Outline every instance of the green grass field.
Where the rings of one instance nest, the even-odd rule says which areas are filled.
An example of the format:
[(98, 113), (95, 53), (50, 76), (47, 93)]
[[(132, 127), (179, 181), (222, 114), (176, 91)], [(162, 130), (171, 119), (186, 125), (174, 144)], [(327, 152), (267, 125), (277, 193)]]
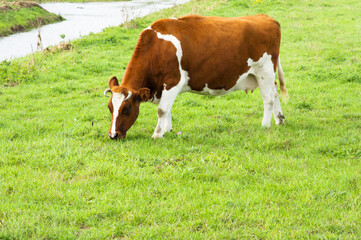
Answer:
[[(134, 21), (135, 28), (114, 27), (73, 42), (73, 51), (42, 53), (0, 64), (0, 220), (0, 239), (295, 239), (361, 239), (361, 27), (360, 22), (361, 2), (357, 0), (297, 0), (260, 1), (244, 0), (203, 0), (190, 2), (182, 6), (162, 11)], [(142, 104), (137, 122), (128, 132), (126, 140), (111, 141), (107, 135), (110, 125), (110, 115), (103, 92), (111, 75), (122, 76), (141, 31), (157, 19), (191, 14), (234, 16), (265, 13), (280, 21), (282, 30), (281, 59), (290, 96), (289, 104), (281, 103), (287, 122), (281, 127), (273, 125), (270, 129), (261, 128), (263, 105), (259, 90), (252, 94), (237, 92), (221, 97), (206, 97), (188, 93), (178, 96), (173, 108), (173, 131), (160, 140), (151, 139), (157, 120), (157, 107), (149, 103)]]
[(9, 4), (5, 2), (0, 2), (0, 37), (8, 36), (14, 33), (29, 30), (44, 25), (65, 20), (61, 16), (51, 13), (33, 3), (26, 3), (26, 2), (14, 4)]

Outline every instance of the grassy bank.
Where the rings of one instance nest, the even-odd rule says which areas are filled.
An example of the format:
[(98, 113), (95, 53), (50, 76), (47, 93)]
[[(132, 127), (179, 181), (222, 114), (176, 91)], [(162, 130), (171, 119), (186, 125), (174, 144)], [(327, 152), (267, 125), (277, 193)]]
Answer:
[[(115, 27), (73, 42), (74, 50), (43, 53), (0, 64), (0, 219), (0, 239), (206, 239), (291, 239), (296, 238), (361, 239), (361, 47), (359, 17), (361, 2), (356, 0), (312, 1), (281, 0), (277, 1), (219, 0), (204, 0), (169, 9), (135, 21), (136, 28), (128, 29)], [(107, 134), (111, 122), (106, 99), (102, 94), (110, 77), (114, 75), (121, 77), (130, 58), (140, 32), (158, 18), (174, 17), (195, 12), (204, 15), (232, 16), (265, 13), (279, 20), (282, 30), (281, 57), (291, 101), (281, 105), (287, 121), (284, 126), (261, 129), (263, 108), (259, 89), (252, 94), (237, 92), (221, 97), (208, 97), (191, 94), (180, 95), (175, 102), (172, 114), (174, 131), (157, 142), (151, 139), (157, 120), (156, 105), (142, 104), (138, 120), (123, 141), (110, 141)]]
[(34, 2), (16, 2), (12, 3), (4, 2), (0, 2), (0, 37), (2, 37), (18, 32), (29, 30), (44, 25), (64, 20), (61, 16), (51, 13), (50, 13)]

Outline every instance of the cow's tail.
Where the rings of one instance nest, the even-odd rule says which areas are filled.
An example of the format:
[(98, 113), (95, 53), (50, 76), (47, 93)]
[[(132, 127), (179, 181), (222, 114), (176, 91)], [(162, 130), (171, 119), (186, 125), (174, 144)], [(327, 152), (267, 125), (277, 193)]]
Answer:
[(278, 58), (277, 71), (277, 73), (280, 85), (281, 95), (281, 96), (284, 102), (288, 102), (289, 98), (289, 96), (285, 85), (285, 81), (284, 74), (282, 69), (280, 59), (280, 55)]

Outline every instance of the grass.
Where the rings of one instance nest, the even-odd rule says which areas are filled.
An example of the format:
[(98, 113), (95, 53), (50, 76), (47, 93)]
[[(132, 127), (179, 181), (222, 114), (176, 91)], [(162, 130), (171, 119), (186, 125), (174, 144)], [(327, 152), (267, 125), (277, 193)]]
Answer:
[(22, 2), (14, 4), (9, 4), (3, 1), (0, 5), (0, 37), (8, 36), (14, 33), (28, 30), (44, 25), (65, 20), (61, 16), (51, 13), (40, 7), (39, 5), (30, 3)]
[[(361, 239), (361, 58), (359, 13), (361, 9), (361, 2), (353, 0), (315, 1), (291, 1), (205, 0), (195, 1), (136, 20), (132, 29), (114, 27), (73, 42), (73, 50), (38, 54), (0, 64), (0, 153), (0, 239), (210, 239), (288, 239), (292, 238)], [(130, 58), (140, 32), (158, 18), (180, 16), (191, 13), (206, 15), (233, 16), (266, 13), (278, 20), (282, 27), (281, 57), (290, 96), (290, 103), (281, 105), (287, 121), (281, 128), (274, 125), (269, 129), (261, 128), (263, 108), (259, 91), (247, 95), (242, 91), (219, 97), (206, 97), (188, 93), (178, 96), (173, 108), (173, 132), (154, 142), (151, 137), (157, 122), (157, 110), (155, 104), (142, 104), (138, 121), (129, 131), (125, 140), (112, 142), (107, 135), (110, 124), (110, 114), (106, 107), (108, 100), (102, 94), (110, 77), (114, 75), (121, 77)]]

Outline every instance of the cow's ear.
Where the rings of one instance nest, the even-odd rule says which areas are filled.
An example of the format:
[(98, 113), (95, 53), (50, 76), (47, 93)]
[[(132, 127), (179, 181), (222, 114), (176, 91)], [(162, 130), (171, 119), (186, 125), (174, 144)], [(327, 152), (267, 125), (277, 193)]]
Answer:
[(147, 101), (150, 97), (150, 89), (146, 88), (140, 88), (137, 93), (137, 98), (136, 98), (139, 102), (143, 102)]
[(113, 76), (109, 81), (109, 86), (111, 90), (113, 88), (111, 87), (118, 86), (119, 86), (119, 83), (117, 78), (115, 77), (117, 76)]

